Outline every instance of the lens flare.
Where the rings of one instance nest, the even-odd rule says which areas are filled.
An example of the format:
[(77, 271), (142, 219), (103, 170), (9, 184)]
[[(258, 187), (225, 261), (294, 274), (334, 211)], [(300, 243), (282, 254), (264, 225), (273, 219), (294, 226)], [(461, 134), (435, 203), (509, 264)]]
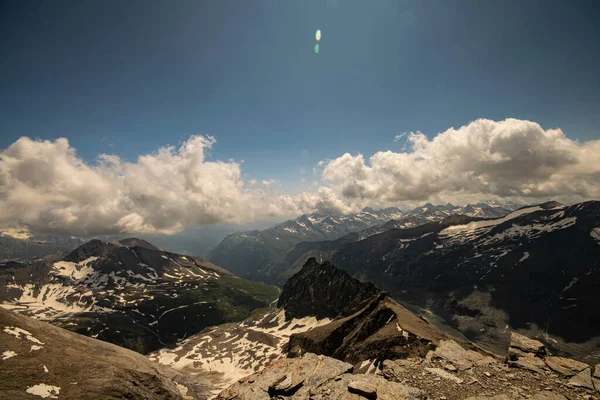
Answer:
[(316, 44), (314, 48), (315, 53), (319, 53), (320, 48), (319, 45), (320, 44)]
[(321, 31), (319, 30), (317, 30), (315, 35), (316, 41), (320, 41), (321, 37)]

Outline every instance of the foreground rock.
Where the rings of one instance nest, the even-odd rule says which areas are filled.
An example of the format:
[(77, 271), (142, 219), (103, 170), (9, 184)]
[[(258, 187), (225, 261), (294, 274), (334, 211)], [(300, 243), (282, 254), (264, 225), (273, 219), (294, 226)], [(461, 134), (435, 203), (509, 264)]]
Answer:
[(70, 399), (202, 399), (207, 397), (208, 391), (200, 380), (184, 376), (170, 369), (151, 362), (138, 353), (107, 343), (76, 334), (54, 326), (0, 308), (0, 398), (7, 399), (57, 398)]
[(353, 400), (370, 399), (393, 400), (416, 399), (425, 399), (424, 392), (398, 383), (388, 381), (380, 376), (368, 375), (354, 375), (349, 373), (352, 369), (352, 365), (328, 357), (306, 354), (300, 358), (279, 360), (260, 372), (243, 379), (221, 393), (217, 398), (224, 400), (256, 400), (276, 398), (299, 399), (346, 399)]

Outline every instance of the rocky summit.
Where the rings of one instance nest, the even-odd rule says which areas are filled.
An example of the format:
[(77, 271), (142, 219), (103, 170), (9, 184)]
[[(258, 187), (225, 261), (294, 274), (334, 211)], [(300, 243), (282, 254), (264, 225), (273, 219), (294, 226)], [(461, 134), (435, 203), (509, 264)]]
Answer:
[(329, 262), (319, 264), (314, 257), (305, 262), (303, 269), (288, 280), (278, 300), (278, 307), (284, 308), (288, 319), (309, 316), (314, 316), (319, 319), (326, 318), (335, 318), (341, 316), (347, 316), (355, 311), (367, 300), (379, 292), (375, 286), (369, 283), (364, 283), (352, 278), (345, 272), (335, 267)]

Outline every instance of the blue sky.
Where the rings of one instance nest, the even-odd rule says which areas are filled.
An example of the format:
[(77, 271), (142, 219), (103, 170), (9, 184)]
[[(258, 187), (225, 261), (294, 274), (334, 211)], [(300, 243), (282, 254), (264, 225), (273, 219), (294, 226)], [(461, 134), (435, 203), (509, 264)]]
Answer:
[[(599, 3), (594, 1), (351, 1), (337, 0), (283, 1), (127, 1), (3, 1), (0, 17), (0, 150), (22, 136), (45, 138), (67, 137), (83, 158), (90, 163), (101, 151), (132, 160), (163, 145), (180, 143), (192, 134), (208, 134), (217, 137), (211, 158), (244, 160), (243, 169), (246, 178), (278, 178), (286, 191), (300, 191), (301, 167), (309, 173), (318, 160), (336, 158), (345, 152), (368, 156), (379, 150), (397, 150), (403, 145), (392, 140), (399, 132), (420, 130), (430, 137), (453, 126), (459, 127), (479, 117), (497, 120), (511, 117), (536, 121), (546, 128), (561, 127), (570, 138), (582, 140), (598, 139), (600, 92), (600, 44)], [(322, 29), (321, 53), (313, 53), (316, 29)]]

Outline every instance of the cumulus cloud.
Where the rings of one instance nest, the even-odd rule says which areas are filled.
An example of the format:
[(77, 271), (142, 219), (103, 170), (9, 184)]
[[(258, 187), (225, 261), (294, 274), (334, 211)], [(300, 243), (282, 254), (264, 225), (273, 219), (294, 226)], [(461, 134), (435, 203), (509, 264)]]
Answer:
[(352, 155), (347, 153), (326, 163), (321, 178), (348, 204), (391, 204), (401, 202), (416, 202), (434, 199), (453, 201), (462, 198), (542, 198), (583, 199), (600, 197), (600, 140), (581, 143), (571, 140), (559, 129), (544, 129), (535, 122), (512, 119), (497, 122), (489, 120), (480, 119), (458, 129), (452, 128), (430, 139), (420, 132), (408, 134), (409, 152), (380, 151), (374, 154), (366, 161), (362, 154)]
[(312, 183), (313, 189), (294, 196), (276, 191), (279, 182), (273, 179), (244, 180), (240, 162), (207, 160), (206, 153), (216, 142), (211, 136), (192, 136), (178, 148), (171, 146), (160, 148), (156, 153), (139, 156), (135, 162), (127, 162), (114, 155), (100, 154), (94, 164), (85, 163), (64, 138), (45, 142), (22, 137), (0, 153), (0, 228), (11, 227), (84, 236), (122, 232), (172, 234), (193, 226), (223, 222), (245, 222), (273, 217), (295, 217), (302, 213), (314, 211), (341, 214), (357, 211), (366, 206), (406, 206), (428, 201), (436, 203), (451, 202), (459, 204), (485, 199), (504, 198), (514, 200), (553, 199), (568, 202), (600, 197), (600, 139), (581, 143), (570, 139), (559, 129), (544, 129), (535, 122), (512, 119), (497, 122), (480, 119), (457, 129), (452, 128), (430, 139), (420, 132), (406, 134), (408, 151), (380, 151), (367, 158), (360, 154), (347, 154), (319, 162), (313, 171), (321, 179)]
[(276, 184), (276, 180), (262, 180), (263, 187), (256, 188), (257, 181), (244, 183), (239, 162), (207, 161), (206, 152), (216, 141), (211, 136), (193, 136), (178, 148), (172, 146), (160, 148), (156, 153), (139, 156), (136, 162), (124, 162), (116, 156), (103, 154), (98, 156), (97, 165), (87, 165), (63, 137), (54, 141), (38, 141), (23, 137), (0, 153), (0, 226), (25, 226), (37, 231), (48, 231), (83, 236), (119, 232), (172, 234), (190, 226), (220, 222), (241, 222), (271, 215), (294, 215), (303, 211), (296, 206), (292, 198), (266, 189)]

